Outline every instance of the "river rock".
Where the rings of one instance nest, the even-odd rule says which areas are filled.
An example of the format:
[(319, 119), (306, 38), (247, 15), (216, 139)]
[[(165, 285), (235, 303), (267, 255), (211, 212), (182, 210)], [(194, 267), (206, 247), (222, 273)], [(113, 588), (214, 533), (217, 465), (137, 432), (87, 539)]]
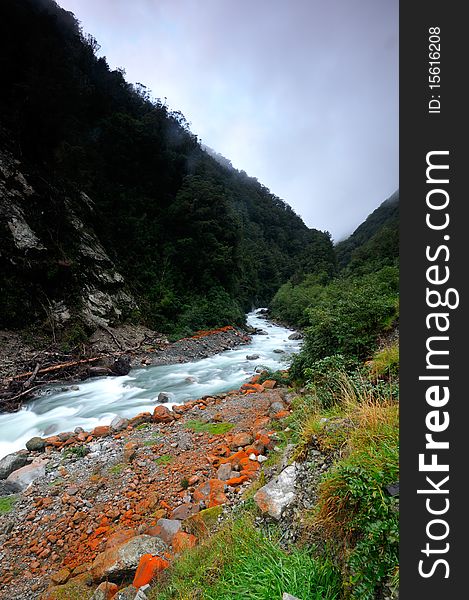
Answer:
[(246, 359), (249, 360), (255, 360), (259, 359), (260, 355), (256, 354), (251, 354), (253, 355), (246, 355)]
[(26, 446), (27, 450), (32, 451), (43, 451), (46, 445), (46, 444), (45, 440), (40, 437), (36, 437), (38, 436), (32, 438), (26, 442)]
[(298, 340), (303, 339), (303, 335), (302, 334), (298, 332), (295, 332), (288, 336), (289, 341), (290, 340)]
[(97, 556), (92, 565), (91, 572), (94, 581), (101, 581), (107, 579), (117, 579), (131, 574), (137, 568), (141, 556), (145, 554), (162, 555), (166, 550), (166, 546), (162, 540), (156, 537), (145, 535), (139, 535), (122, 544), (107, 550)]
[(258, 490), (254, 496), (255, 501), (262, 512), (269, 515), (276, 520), (280, 519), (285, 508), (293, 502), (296, 496), (295, 489), (297, 474), (296, 462), (284, 469), (280, 474)]
[(166, 403), (171, 401), (171, 394), (167, 392), (160, 392), (158, 395), (158, 399), (156, 400), (160, 403)]
[(45, 476), (45, 461), (36, 461), (19, 469), (15, 471), (9, 475), (6, 481), (16, 484), (23, 490), (27, 488), (32, 482), (40, 477)]
[(285, 350), (278, 348), (273, 350), (273, 353), (280, 354), (284, 354), (285, 352)]
[(130, 372), (131, 368), (131, 360), (130, 356), (126, 355), (122, 355), (115, 360), (111, 368), (113, 374), (120, 376), (125, 376)]
[(126, 429), (129, 424), (129, 420), (125, 418), (118, 416), (117, 416), (110, 422), (110, 427), (112, 431), (122, 431), (122, 430)]
[(160, 423), (168, 423), (174, 421), (174, 416), (170, 410), (166, 407), (159, 405), (154, 408), (153, 414), (153, 421)]
[(8, 455), (4, 457), (0, 460), (0, 480), (6, 479), (11, 473), (20, 468), (24, 466), (29, 462), (27, 453), (13, 453)]

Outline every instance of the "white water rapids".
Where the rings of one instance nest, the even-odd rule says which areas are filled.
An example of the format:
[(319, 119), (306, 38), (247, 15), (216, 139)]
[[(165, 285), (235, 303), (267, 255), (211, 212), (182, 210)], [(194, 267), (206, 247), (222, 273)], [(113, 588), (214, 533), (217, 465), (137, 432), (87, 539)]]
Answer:
[[(172, 403), (166, 403), (167, 407), (207, 395), (217, 394), (238, 388), (252, 376), (259, 364), (273, 370), (287, 368), (292, 354), (300, 350), (301, 340), (288, 340), (292, 331), (266, 321), (259, 312), (255, 311), (247, 315), (247, 322), (250, 326), (264, 330), (268, 335), (254, 334), (250, 343), (195, 362), (132, 369), (128, 376), (93, 378), (71, 387), (57, 386), (36, 400), (30, 402), (16, 413), (0, 414), (0, 458), (10, 453), (25, 447), (25, 443), (34, 436), (49, 436), (79, 427), (89, 431), (98, 425), (108, 425), (116, 415), (129, 418), (145, 411), (152, 412), (157, 402), (158, 394), (163, 391), (171, 394)], [(248, 355), (260, 355), (256, 360), (247, 360)], [(284, 350), (278, 354), (273, 350)]]

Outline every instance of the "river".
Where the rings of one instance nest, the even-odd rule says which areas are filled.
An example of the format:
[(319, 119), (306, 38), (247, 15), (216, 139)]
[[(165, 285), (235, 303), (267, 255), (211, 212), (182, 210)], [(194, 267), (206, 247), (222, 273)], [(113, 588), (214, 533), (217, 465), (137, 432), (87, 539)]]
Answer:
[[(0, 457), (25, 447), (25, 443), (34, 436), (49, 436), (79, 427), (89, 431), (98, 425), (108, 425), (116, 415), (130, 418), (141, 412), (152, 411), (157, 403), (158, 394), (163, 391), (171, 394), (171, 402), (167, 403), (167, 407), (207, 395), (217, 394), (238, 388), (254, 374), (256, 367), (264, 366), (270, 369), (287, 368), (293, 354), (299, 351), (302, 340), (289, 340), (290, 330), (267, 321), (258, 310), (247, 315), (247, 323), (251, 326), (263, 330), (266, 334), (254, 334), (250, 343), (194, 362), (132, 369), (129, 375), (121, 377), (105, 377), (86, 380), (76, 386), (56, 386), (36, 400), (31, 401), (18, 412), (0, 414)], [(249, 355), (259, 355), (255, 360), (247, 360)]]

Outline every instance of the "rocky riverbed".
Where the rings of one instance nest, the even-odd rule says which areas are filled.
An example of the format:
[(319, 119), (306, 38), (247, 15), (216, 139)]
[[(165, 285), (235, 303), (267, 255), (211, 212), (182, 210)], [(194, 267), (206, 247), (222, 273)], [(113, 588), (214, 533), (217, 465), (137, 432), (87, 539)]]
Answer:
[(247, 330), (228, 326), (214, 330), (200, 332), (192, 337), (182, 339), (172, 343), (163, 335), (142, 326), (124, 325), (114, 328), (99, 328), (79, 350), (68, 354), (52, 345), (45, 348), (39, 348), (20, 333), (9, 331), (0, 331), (0, 411), (18, 410), (25, 401), (38, 394), (46, 386), (59, 383), (73, 384), (95, 376), (127, 374), (132, 367), (185, 363), (215, 355), (221, 352), (249, 342), (251, 338)]
[[(145, 585), (155, 580), (140, 576), (153, 568), (164, 570), (184, 548), (194, 545), (222, 515), (223, 507), (228, 508), (241, 501), (242, 494), (256, 478), (268, 453), (276, 451), (276, 436), (271, 425), (289, 414), (288, 397), (284, 390), (278, 390), (273, 380), (261, 385), (254, 380), (239, 390), (188, 402), (170, 409), (158, 404), (152, 413), (143, 413), (129, 420), (116, 418), (110, 426), (100, 426), (89, 432), (80, 429), (44, 439), (37, 438), (28, 443), (28, 449), (0, 460), (0, 487), (3, 514), (0, 518), (0, 598), (20, 600), (70, 598), (144, 598)], [(161, 560), (152, 567), (140, 563), (144, 554)], [(264, 500), (266, 515), (275, 510), (268, 498)], [(140, 575), (134, 578), (138, 566)]]

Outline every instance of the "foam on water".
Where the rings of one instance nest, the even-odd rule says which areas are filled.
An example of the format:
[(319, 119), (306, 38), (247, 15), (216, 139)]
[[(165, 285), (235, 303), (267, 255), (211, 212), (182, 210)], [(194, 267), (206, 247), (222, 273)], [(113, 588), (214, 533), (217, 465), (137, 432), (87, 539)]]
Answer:
[[(72, 431), (77, 425), (88, 431), (99, 425), (108, 425), (116, 415), (129, 418), (140, 412), (153, 411), (160, 391), (170, 393), (172, 402), (166, 404), (167, 407), (207, 395), (220, 393), (238, 388), (252, 376), (259, 365), (272, 369), (281, 369), (287, 367), (291, 356), (301, 348), (301, 340), (287, 340), (292, 331), (268, 322), (257, 311), (247, 314), (248, 325), (265, 330), (269, 335), (253, 335), (251, 343), (195, 362), (134, 369), (128, 376), (95, 378), (79, 384), (78, 389), (53, 387), (46, 394), (31, 402), (18, 412), (0, 415), (0, 458), (23, 447), (32, 436), (47, 436), (66, 431)], [(259, 355), (255, 360), (247, 360), (246, 355)], [(285, 353), (274, 353), (275, 349), (282, 349)]]

